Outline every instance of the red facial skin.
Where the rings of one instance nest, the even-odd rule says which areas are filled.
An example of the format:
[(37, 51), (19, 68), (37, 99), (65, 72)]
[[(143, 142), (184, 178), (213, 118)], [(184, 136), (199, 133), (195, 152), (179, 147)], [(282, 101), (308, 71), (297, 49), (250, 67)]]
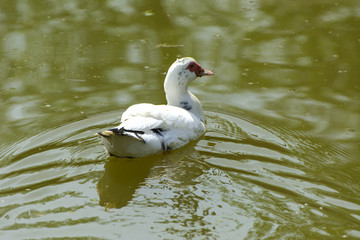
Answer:
[(188, 70), (189, 68), (189, 71), (194, 72), (198, 77), (205, 76), (214, 75), (212, 74), (214, 73), (209, 70), (203, 69), (200, 65), (195, 62), (191, 62), (187, 67)]

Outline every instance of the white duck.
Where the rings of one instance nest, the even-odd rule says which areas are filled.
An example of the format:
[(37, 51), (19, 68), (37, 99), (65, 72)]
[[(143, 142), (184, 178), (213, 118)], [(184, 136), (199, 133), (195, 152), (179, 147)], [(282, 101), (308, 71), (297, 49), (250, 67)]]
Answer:
[(188, 84), (198, 77), (213, 75), (213, 72), (202, 68), (193, 58), (187, 57), (176, 60), (169, 69), (164, 82), (164, 88), (166, 95), (167, 105), (156, 105), (145, 103), (130, 106), (123, 114), (121, 118), (121, 123), (118, 127), (98, 133), (108, 152), (112, 155), (132, 158), (145, 156), (178, 148), (199, 137), (205, 132), (204, 116), (201, 104), (197, 98), (188, 90)]

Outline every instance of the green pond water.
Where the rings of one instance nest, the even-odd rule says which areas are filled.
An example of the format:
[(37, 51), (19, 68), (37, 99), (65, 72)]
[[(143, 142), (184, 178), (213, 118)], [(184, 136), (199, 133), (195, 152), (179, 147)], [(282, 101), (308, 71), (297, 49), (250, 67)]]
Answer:
[[(109, 0), (105, 1), (49, 1), (2, 0), (0, 7), (0, 239), (360, 239), (360, 1), (313, 0), (307, 1), (263, 0), (153, 1)], [(207, 132), (200, 139), (172, 152), (139, 159), (119, 159), (108, 155), (95, 133), (116, 126), (123, 111), (130, 105), (143, 102), (165, 104), (163, 81), (167, 70), (177, 57), (193, 56), (202, 66), (213, 71), (215, 76), (199, 78), (192, 83), (191, 90), (201, 101), (205, 112)]]

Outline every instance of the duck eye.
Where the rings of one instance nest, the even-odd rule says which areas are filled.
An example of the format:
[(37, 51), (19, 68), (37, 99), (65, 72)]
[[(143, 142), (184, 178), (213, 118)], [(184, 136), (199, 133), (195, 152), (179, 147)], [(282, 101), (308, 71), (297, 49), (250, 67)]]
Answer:
[(196, 70), (197, 66), (197, 64), (193, 62), (191, 64), (190, 62), (186, 68), (192, 72)]

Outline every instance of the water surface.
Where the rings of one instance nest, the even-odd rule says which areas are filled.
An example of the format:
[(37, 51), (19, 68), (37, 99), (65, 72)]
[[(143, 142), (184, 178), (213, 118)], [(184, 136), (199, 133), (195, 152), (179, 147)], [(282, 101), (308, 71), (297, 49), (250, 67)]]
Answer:
[[(360, 4), (356, 1), (205, 1), (136, 1), (18, 1), (0, 2), (0, 122), (0, 237), (6, 239), (288, 239), (360, 239), (360, 176), (359, 149), (360, 105), (359, 100)], [(196, 79), (190, 89), (201, 101), (205, 111), (207, 132), (199, 140), (172, 152), (139, 159), (120, 159), (108, 156), (94, 133), (118, 125), (121, 114), (129, 105), (142, 102), (166, 103), (162, 85), (167, 69), (178, 56), (193, 56), (203, 66), (214, 71), (215, 76)]]

